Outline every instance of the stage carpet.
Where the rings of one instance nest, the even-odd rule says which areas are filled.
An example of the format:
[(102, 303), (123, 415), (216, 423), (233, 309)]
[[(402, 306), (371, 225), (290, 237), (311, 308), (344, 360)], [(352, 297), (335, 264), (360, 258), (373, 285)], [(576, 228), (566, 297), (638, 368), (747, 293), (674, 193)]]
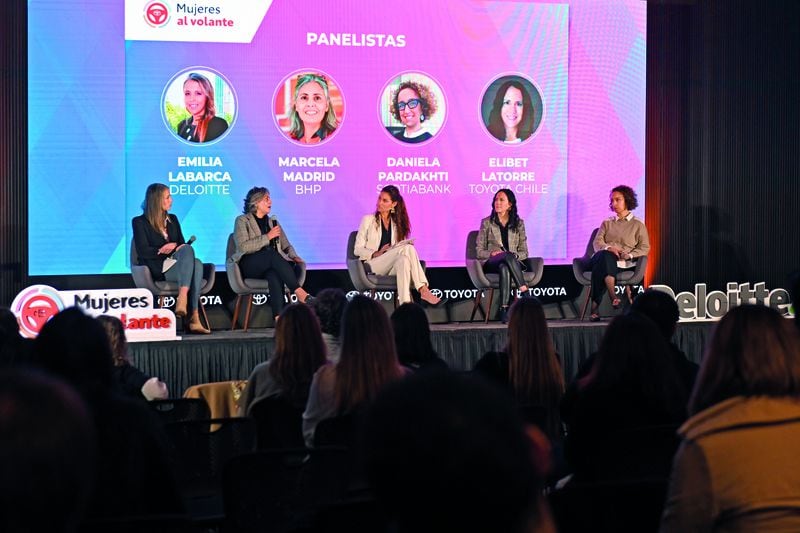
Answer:
[[(263, 329), (251, 329), (246, 332), (215, 331), (210, 335), (186, 335), (181, 340), (168, 342), (133, 343), (129, 346), (134, 365), (151, 376), (157, 376), (168, 384), (171, 396), (178, 397), (190, 386), (203, 383), (246, 379), (255, 365), (267, 360), (274, 348), (273, 328)], [(462, 371), (470, 370), (478, 359), (487, 351), (503, 349), (506, 341), (506, 327), (498, 322), (486, 323), (460, 323), (432, 325), (432, 340), (435, 349), (453, 370)], [(565, 377), (568, 383), (583, 360), (597, 349), (607, 323), (593, 323), (574, 320), (548, 320), (556, 349), (562, 360)], [(673, 340), (693, 361), (699, 362), (713, 322), (679, 324)]]

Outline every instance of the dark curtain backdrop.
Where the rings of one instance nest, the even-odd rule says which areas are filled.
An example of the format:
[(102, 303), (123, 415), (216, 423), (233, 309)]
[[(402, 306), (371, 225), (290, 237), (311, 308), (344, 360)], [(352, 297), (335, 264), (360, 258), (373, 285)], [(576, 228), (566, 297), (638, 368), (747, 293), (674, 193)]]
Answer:
[(800, 265), (800, 238), (796, 232), (800, 205), (800, 93), (800, 3), (795, 0), (735, 0), (649, 2), (648, 6), (646, 220), (657, 245), (649, 263), (648, 281), (686, 290), (701, 281), (723, 290), (727, 281), (765, 281), (768, 288), (785, 287), (787, 275)]
[(27, 20), (24, 0), (3, 0), (0, 4), (0, 305), (9, 307), (15, 294), (26, 285), (27, 278), (27, 66)]
[[(728, 281), (765, 281), (770, 288), (785, 286), (787, 274), (800, 264), (800, 238), (797, 234), (799, 194), (800, 122), (798, 82), (800, 75), (800, 3), (795, 0), (668, 0), (648, 2), (647, 115), (647, 222), (656, 245), (649, 266), (648, 283), (665, 283), (679, 290), (692, 289), (694, 282), (706, 282), (719, 289)], [(9, 305), (14, 295), (27, 284), (27, 185), (26, 17), (24, 0), (0, 1), (0, 305)]]

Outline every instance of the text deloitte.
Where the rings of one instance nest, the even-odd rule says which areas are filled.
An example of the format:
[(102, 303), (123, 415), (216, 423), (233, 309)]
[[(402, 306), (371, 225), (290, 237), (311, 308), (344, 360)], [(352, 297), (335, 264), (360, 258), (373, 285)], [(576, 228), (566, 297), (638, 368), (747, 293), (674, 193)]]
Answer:
[(763, 281), (755, 284), (745, 283), (728, 282), (726, 292), (718, 291), (709, 292), (705, 283), (696, 283), (694, 292), (681, 292), (676, 295), (670, 287), (665, 285), (652, 285), (648, 288), (668, 293), (678, 304), (680, 320), (700, 319), (718, 319), (725, 315), (731, 308), (746, 304), (757, 304), (771, 307), (785, 315), (789, 313), (790, 295), (785, 289), (778, 288), (769, 291)]

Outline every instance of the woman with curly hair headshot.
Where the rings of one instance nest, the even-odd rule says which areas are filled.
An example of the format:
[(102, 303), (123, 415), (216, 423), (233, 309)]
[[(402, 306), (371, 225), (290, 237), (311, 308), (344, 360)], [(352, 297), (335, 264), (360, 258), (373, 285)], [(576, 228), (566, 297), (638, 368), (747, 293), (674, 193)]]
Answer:
[(431, 139), (433, 134), (425, 128), (425, 122), (435, 114), (438, 108), (435, 94), (427, 85), (412, 81), (403, 81), (392, 94), (391, 113), (405, 128), (394, 134), (395, 138), (406, 143), (420, 143)]

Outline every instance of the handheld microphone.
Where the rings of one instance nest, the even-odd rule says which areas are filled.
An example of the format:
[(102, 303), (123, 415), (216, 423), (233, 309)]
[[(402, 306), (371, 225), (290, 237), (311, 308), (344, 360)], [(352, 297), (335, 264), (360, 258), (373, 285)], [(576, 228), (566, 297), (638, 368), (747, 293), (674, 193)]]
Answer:
[[(279, 237), (275, 237), (271, 239), (270, 240), (270, 247), (271, 247), (276, 250), (279, 248)], [(278, 221), (276, 217), (272, 217), (271, 219), (273, 228), (279, 225)]]

